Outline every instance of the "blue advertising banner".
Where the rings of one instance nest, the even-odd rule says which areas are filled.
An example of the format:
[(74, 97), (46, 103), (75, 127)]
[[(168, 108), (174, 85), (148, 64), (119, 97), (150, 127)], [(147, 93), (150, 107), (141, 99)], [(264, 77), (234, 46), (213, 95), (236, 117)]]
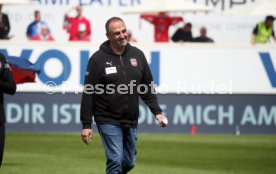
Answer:
[[(258, 95), (252, 94), (248, 95), (238, 94), (227, 95), (189, 94), (184, 94), (180, 95), (174, 94), (164, 94), (158, 96), (160, 104), (163, 110), (164, 114), (168, 116), (169, 124), (168, 128), (161, 128), (155, 120), (149, 109), (145, 106), (143, 102), (140, 102), (140, 113), (138, 130), (141, 132), (160, 133), (183, 133), (187, 134), (194, 133), (216, 133), (239, 134), (272, 134), (276, 133), (276, 95)], [(67, 131), (72, 132), (81, 130), (80, 117), (80, 106), (81, 94), (69, 93), (64, 94), (60, 93), (51, 94), (41, 93), (27, 93), (21, 92), (13, 96), (5, 95), (5, 107), (7, 123), (7, 131)]]

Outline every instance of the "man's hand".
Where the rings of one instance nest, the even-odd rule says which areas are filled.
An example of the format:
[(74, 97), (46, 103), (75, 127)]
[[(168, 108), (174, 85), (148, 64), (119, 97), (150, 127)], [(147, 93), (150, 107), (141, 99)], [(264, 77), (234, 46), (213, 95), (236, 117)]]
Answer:
[(155, 117), (158, 121), (161, 127), (166, 127), (168, 125), (168, 121), (166, 117), (167, 116), (161, 115), (163, 114), (159, 114), (155, 116)]
[(81, 135), (82, 139), (85, 144), (89, 145), (90, 141), (91, 143), (93, 132), (92, 128), (88, 128), (90, 129), (82, 129), (82, 131)]

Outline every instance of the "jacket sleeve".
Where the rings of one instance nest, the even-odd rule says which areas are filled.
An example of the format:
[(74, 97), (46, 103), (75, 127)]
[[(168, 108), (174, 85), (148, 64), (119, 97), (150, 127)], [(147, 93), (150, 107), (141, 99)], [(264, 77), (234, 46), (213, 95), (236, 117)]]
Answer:
[(172, 38), (171, 38), (173, 42), (177, 42), (180, 41), (180, 31), (181, 33), (180, 29), (176, 29), (178, 30), (173, 34)]
[(92, 28), (90, 23), (89, 20), (86, 20), (87, 34), (86, 32), (87, 36), (90, 36), (92, 31), (91, 28)]
[(26, 32), (26, 35), (28, 38), (32, 36), (32, 30), (31, 32), (32, 28), (32, 24), (28, 25)]
[(7, 38), (10, 31), (10, 24), (9, 19), (7, 15), (5, 15), (5, 20), (6, 26), (5, 31), (6, 29), (5, 33), (6, 31), (6, 36)]
[(252, 34), (257, 35), (258, 33), (258, 26), (257, 24), (253, 30)]
[(155, 116), (162, 113), (162, 111), (158, 103), (156, 92), (155, 92), (153, 80), (151, 72), (149, 66), (145, 57), (143, 53), (142, 64), (143, 62), (143, 75), (141, 84), (143, 84), (148, 87), (147, 88), (145, 92), (144, 90), (143, 94), (140, 94), (140, 96), (144, 102), (150, 109), (151, 111), (154, 115)]
[(94, 90), (95, 84), (99, 83), (98, 82), (97, 67), (95, 62), (93, 59), (93, 55), (89, 60), (86, 73), (85, 76), (84, 89), (82, 95), (81, 104), (80, 115), (80, 119), (84, 128), (91, 128), (93, 113), (94, 115)]
[(10, 68), (8, 63), (3, 55), (0, 54), (0, 86), (0, 93), (4, 93), (11, 94), (11, 95), (15, 94), (16, 90), (16, 84), (14, 79), (13, 76), (11, 68)]
[(140, 18), (145, 20), (151, 23), (153, 23), (153, 22), (156, 17), (156, 15), (148, 14), (142, 14), (140, 17)]

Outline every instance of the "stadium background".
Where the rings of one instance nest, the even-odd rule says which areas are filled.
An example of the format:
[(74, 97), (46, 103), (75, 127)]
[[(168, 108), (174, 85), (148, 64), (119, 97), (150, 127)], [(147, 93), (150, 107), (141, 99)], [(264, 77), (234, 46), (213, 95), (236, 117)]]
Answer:
[[(22, 57), (41, 66), (41, 73), (37, 75), (35, 83), (27, 83), (18, 85), (18, 93), (14, 96), (5, 95), (5, 108), (7, 120), (6, 128), (7, 133), (4, 159), (0, 174), (49, 174), (95, 174), (104, 173), (105, 163), (104, 153), (99, 136), (96, 133), (90, 146), (86, 146), (81, 142), (79, 114), (83, 77), (88, 59), (98, 48), (100, 43), (105, 40), (104, 26), (105, 20), (114, 15), (122, 17), (138, 41), (137, 46), (145, 52), (157, 87), (160, 104), (169, 120), (169, 127), (165, 129), (160, 128), (149, 111), (141, 101), (140, 107), (139, 130), (137, 164), (132, 174), (163, 174), (168, 173), (181, 174), (185, 173), (194, 174), (258, 174), (262, 173), (266, 174), (275, 173), (276, 143), (275, 139), (276, 113), (276, 73), (276, 44), (250, 45), (250, 39), (252, 30), (256, 23), (263, 20), (265, 16), (248, 16), (224, 15), (220, 14), (231, 7), (245, 6), (261, 0), (189, 0), (201, 4), (207, 3), (217, 11), (209, 13), (177, 13), (172, 15), (182, 15), (185, 21), (193, 23), (193, 34), (197, 37), (199, 27), (203, 25), (207, 27), (209, 36), (215, 40), (216, 44), (176, 44), (172, 43), (160, 44), (153, 43), (153, 26), (140, 19), (138, 15), (122, 15), (122, 10), (144, 2), (146, 0), (37, 0), (38, 5), (10, 6), (4, 6), (3, 11), (9, 14), (12, 29), (10, 33), (14, 37), (9, 41), (0, 41), (0, 51), (6, 55)], [(84, 6), (84, 15), (91, 20), (92, 28), (92, 42), (86, 43), (68, 43), (66, 33), (62, 28), (63, 17), (66, 11), (81, 2)], [(36, 8), (42, 12), (42, 19), (48, 23), (56, 41), (52, 43), (44, 42), (28, 42), (25, 36), (26, 27), (33, 19), (33, 12)], [(170, 28), (171, 35), (179, 26)]]
[[(221, 15), (225, 10), (255, 2), (249, 1), (237, 2), (232, 0), (226, 1), (195, 1), (199, 4), (207, 3), (216, 10), (209, 13), (177, 13), (171, 15), (183, 15), (184, 21), (193, 23), (193, 36), (198, 35), (198, 29), (202, 26), (208, 27), (208, 35), (214, 39), (217, 44), (176, 44), (172, 43), (160, 44), (153, 44), (153, 26), (140, 19), (138, 14), (127, 15), (122, 13), (123, 10), (136, 5), (142, 4), (143, 0), (93, 1), (46, 1), (40, 0), (35, 5), (13, 6), (5, 6), (3, 11), (9, 14), (12, 28), (10, 34), (15, 36), (10, 41), (1, 43), (0, 51), (6, 55), (25, 58), (41, 67), (41, 72), (37, 75), (35, 83), (18, 84), (18, 92), (14, 97), (6, 96), (7, 131), (76, 131), (80, 130), (79, 118), (80, 98), (85, 70), (88, 59), (98, 48), (99, 44), (106, 39), (104, 28), (105, 21), (112, 16), (119, 16), (125, 19), (129, 30), (131, 30), (138, 41), (137, 46), (145, 52), (153, 74), (157, 90), (160, 94), (160, 103), (168, 116), (171, 126), (165, 130), (158, 128), (152, 116), (141, 102), (140, 109), (140, 131), (145, 132), (162, 132), (189, 133), (193, 125), (197, 125), (199, 133), (234, 133), (238, 130), (244, 133), (275, 133), (276, 117), (275, 94), (276, 80), (274, 68), (276, 56), (275, 44), (267, 45), (249, 45), (252, 29), (257, 22), (263, 20), (264, 16), (247, 16)], [(92, 30), (92, 41), (88, 43), (70, 43), (66, 40), (68, 36), (62, 27), (65, 12), (79, 3), (84, 4), (84, 16), (91, 20)], [(31, 42), (27, 41), (25, 34), (27, 25), (33, 20), (33, 12), (36, 8), (42, 12), (42, 20), (47, 22), (55, 39), (55, 43)], [(170, 30), (172, 34), (179, 26), (173, 26)]]

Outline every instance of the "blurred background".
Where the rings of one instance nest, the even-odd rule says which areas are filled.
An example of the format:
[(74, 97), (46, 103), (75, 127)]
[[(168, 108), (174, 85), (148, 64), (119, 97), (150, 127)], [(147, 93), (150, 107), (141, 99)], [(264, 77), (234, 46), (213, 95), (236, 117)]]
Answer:
[[(81, 131), (80, 116), (80, 102), (83, 82), (88, 60), (93, 53), (98, 50), (100, 44), (106, 40), (105, 31), (105, 23), (111, 16), (118, 16), (124, 19), (128, 30), (131, 34), (131, 44), (144, 51), (151, 69), (160, 104), (169, 121), (169, 126), (165, 129), (160, 128), (148, 108), (140, 101), (139, 132), (147, 134), (142, 135), (140, 147), (146, 146), (151, 137), (158, 133), (155, 143), (163, 144), (162, 136), (173, 136), (167, 141), (179, 142), (178, 146), (190, 148), (201, 149), (202, 154), (197, 153), (199, 159), (205, 160), (203, 155), (205, 142), (216, 142), (218, 146), (210, 146), (210, 153), (215, 154), (215, 149), (225, 141), (230, 143), (235, 142), (236, 148), (228, 151), (235, 155), (231, 158), (231, 166), (226, 160), (220, 163), (223, 167), (217, 170), (216, 165), (225, 154), (219, 152), (212, 164), (194, 165), (202, 170), (188, 170), (188, 173), (275, 173), (275, 166), (272, 162), (275, 158), (276, 108), (276, 44), (275, 30), (276, 4), (274, 0), (112, 0), (38, 0), (29, 1), (19, 0), (9, 1), (2, 0), (2, 9), (0, 14), (5, 13), (9, 19), (9, 30), (0, 42), (0, 52), (8, 58), (17, 80), (17, 93), (13, 96), (5, 95), (5, 102), (7, 141), (6, 173), (20, 172), (20, 164), (15, 171), (8, 169), (15, 159), (11, 152), (17, 142), (17, 133), (21, 136), (27, 136), (42, 132), (42, 136), (54, 132), (58, 138), (61, 133), (79, 138), (75, 133)], [(162, 170), (158, 171), (156, 166), (168, 165), (169, 159), (162, 161), (167, 156), (161, 156), (159, 163), (153, 165), (158, 173), (185, 173), (187, 162), (191, 159), (181, 156), (178, 152), (171, 153), (171, 158), (177, 155), (178, 162), (171, 162), (176, 166), (168, 166)], [(77, 35), (75, 39), (70, 38), (73, 31), (67, 29), (74, 25), (71, 19), (79, 15), (79, 13), (87, 20), (76, 28)], [(267, 16), (272, 17), (272, 24), (264, 40), (259, 36)], [(262, 147), (267, 150), (250, 156), (239, 163), (233, 162), (237, 156), (241, 157), (254, 151), (255, 147)], [(154, 173), (154, 170), (146, 170), (148, 161), (144, 160), (136, 173)], [(237, 143), (235, 138), (241, 135), (257, 135), (253, 141), (251, 138), (239, 139)], [(262, 167), (263, 163), (251, 170), (251, 166), (261, 161), (262, 157), (266, 166)], [(240, 148), (256, 143), (252, 149)], [(201, 148), (195, 148), (196, 143), (202, 144)], [(240, 153), (234, 154), (235, 149), (241, 149)], [(244, 165), (246, 169), (240, 169), (238, 164)], [(192, 157), (192, 163), (197, 164), (197, 160)], [(197, 139), (189, 136), (199, 134)], [(233, 146), (224, 146), (225, 151)], [(246, 162), (256, 159), (250, 165)], [(45, 172), (59, 172), (45, 169)], [(84, 173), (92, 172), (87, 168)], [(268, 146), (261, 146), (264, 141)], [(39, 17), (36, 16), (35, 11), (39, 12)], [(36, 173), (34, 169), (28, 173)], [(218, 137), (213, 134), (223, 134)], [(65, 144), (70, 144), (66, 138)], [(190, 156), (196, 155), (191, 151)], [(183, 134), (190, 137), (183, 138)], [(267, 134), (274, 134), (266, 138)], [(64, 173), (71, 173), (60, 169)], [(84, 152), (79, 152), (84, 155), (88, 155)], [(76, 9), (81, 7), (81, 12)], [(214, 136), (208, 137), (209, 133)], [(84, 32), (86, 36), (82, 38)]]
[[(7, 39), (1, 40), (0, 52), (9, 57), (9, 62), (20, 70), (15, 72), (18, 84), (18, 92), (14, 97), (7, 96), (5, 106), (8, 131), (78, 131), (80, 127), (79, 114), (82, 86), (87, 63), (90, 57), (106, 39), (104, 26), (107, 19), (113, 16), (118, 16), (123, 18), (134, 40), (130, 40), (131, 44), (136, 45), (144, 51), (147, 57), (164, 112), (168, 115), (171, 126), (167, 129), (159, 129), (148, 109), (141, 102), (140, 109), (140, 130), (146, 132), (161, 132), (190, 133), (192, 126), (196, 126), (198, 133), (234, 133), (238, 128), (244, 133), (275, 133), (276, 114), (275, 101), (276, 86), (275, 65), (276, 57), (274, 36), (269, 37), (265, 43), (252, 43), (253, 31), (257, 24), (263, 22), (268, 15), (274, 16), (275, 12), (269, 8), (275, 5), (275, 1), (265, 0), (247, 0), (242, 1), (224, 0), (219, 1), (205, 0), (195, 0), (191, 1), (179, 0), (172, 1), (160, 0), (145, 1), (139, 0), (111, 1), (17, 1), (3, 1), (2, 12), (8, 15), (10, 22), (10, 29)], [(88, 40), (70, 40), (70, 31), (66, 27), (67, 18), (74, 18), (77, 14), (78, 5), (82, 8), (81, 15), (90, 22)], [(28, 33), (28, 27), (38, 22), (38, 27), (47, 26), (52, 40), (45, 40), (46, 36), (36, 39)], [(183, 29), (187, 23), (191, 24), (187, 40), (181, 38), (175, 41), (171, 39), (176, 32)], [(176, 23), (162, 22), (153, 22), (148, 19), (155, 17), (165, 12), (166, 17), (172, 20), (177, 19)], [(205, 37), (211, 38), (212, 42), (204, 40), (195, 40), (199, 38), (201, 29), (205, 27)], [(23, 59), (28, 62), (23, 63), (18, 61)], [(255, 11), (261, 7), (266, 9)], [(35, 11), (39, 12), (37, 19)], [(163, 36), (158, 38), (158, 33)]]

